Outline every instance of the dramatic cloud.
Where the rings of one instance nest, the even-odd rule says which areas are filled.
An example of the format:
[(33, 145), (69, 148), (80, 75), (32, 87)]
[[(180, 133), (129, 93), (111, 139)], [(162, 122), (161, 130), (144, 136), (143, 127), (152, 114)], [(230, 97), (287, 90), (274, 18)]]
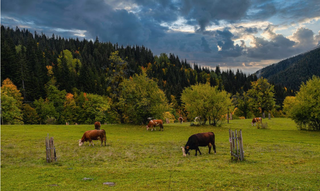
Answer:
[(53, 34), (67, 38), (94, 39), (99, 36), (99, 40), (125, 45), (143, 45), (151, 49), (155, 54), (166, 53), (173, 53), (183, 59), (213, 68), (218, 65), (224, 68), (238, 68), (251, 73), (260, 68), (285, 58), (311, 49), (320, 44), (320, 4), (319, 0), (297, 1), (270, 0), (155, 0), (33, 0), (17, 0), (13, 1), (1, 1), (1, 22), (4, 26), (26, 28), (31, 31), (41, 32), (49, 36)]

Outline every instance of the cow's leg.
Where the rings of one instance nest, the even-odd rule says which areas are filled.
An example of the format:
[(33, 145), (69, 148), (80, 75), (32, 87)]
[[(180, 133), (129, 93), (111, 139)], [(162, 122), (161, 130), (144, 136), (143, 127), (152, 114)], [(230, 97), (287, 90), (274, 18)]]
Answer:
[(211, 148), (212, 144), (210, 142), (208, 146), (209, 150), (209, 155), (211, 151)]
[(201, 152), (198, 146), (195, 150), (196, 150), (196, 152), (195, 156), (197, 156), (197, 151), (199, 151), (200, 156), (201, 154)]
[(216, 152), (216, 147), (214, 143), (213, 142), (213, 148), (215, 154)]
[(90, 138), (89, 141), (89, 146), (91, 143), (93, 147), (94, 145), (94, 144)]

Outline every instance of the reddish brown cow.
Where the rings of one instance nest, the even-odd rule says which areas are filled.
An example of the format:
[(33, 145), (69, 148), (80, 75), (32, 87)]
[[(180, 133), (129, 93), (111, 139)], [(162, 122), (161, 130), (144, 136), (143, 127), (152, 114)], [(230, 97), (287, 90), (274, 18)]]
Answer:
[(100, 130), (101, 124), (100, 122), (95, 122), (94, 125), (96, 130)]
[(101, 147), (103, 144), (103, 140), (104, 142), (104, 146), (106, 146), (106, 133), (104, 129), (101, 130), (92, 130), (86, 131), (83, 135), (83, 136), (79, 141), (79, 146), (81, 146), (85, 143), (83, 142), (89, 141), (89, 146), (90, 146), (92, 142), (93, 147), (94, 145), (94, 143), (93, 145), (92, 140), (99, 140), (100, 138), (101, 142)]
[(256, 118), (253, 118), (252, 121), (252, 126), (257, 122), (261, 122), (262, 124), (262, 118), (260, 117)]
[(160, 131), (162, 130), (163, 132), (163, 121), (161, 120), (150, 120), (147, 126), (146, 125), (148, 131), (150, 127), (152, 132), (154, 128), (155, 131), (156, 130), (156, 126), (160, 126), (159, 132)]

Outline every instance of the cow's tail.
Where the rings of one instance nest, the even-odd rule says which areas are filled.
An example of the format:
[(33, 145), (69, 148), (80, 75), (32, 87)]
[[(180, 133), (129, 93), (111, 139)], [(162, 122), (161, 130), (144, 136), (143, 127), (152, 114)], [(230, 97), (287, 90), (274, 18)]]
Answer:
[(215, 140), (215, 134), (212, 132), (211, 131), (212, 135), (212, 140), (211, 140), (214, 153), (216, 153), (216, 149)]
[(160, 126), (160, 131), (162, 129), (163, 132), (163, 123), (161, 121)]
[(102, 129), (103, 133), (103, 136), (104, 146), (106, 146), (106, 142), (107, 138), (106, 137), (106, 133), (104, 129)]

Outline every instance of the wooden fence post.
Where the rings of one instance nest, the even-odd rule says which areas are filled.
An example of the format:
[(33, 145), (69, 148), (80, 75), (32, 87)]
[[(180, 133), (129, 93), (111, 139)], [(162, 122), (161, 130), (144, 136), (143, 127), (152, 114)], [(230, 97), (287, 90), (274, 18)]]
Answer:
[(229, 131), (229, 138), (230, 146), (231, 160), (233, 159), (233, 144), (232, 143), (233, 139), (232, 138), (232, 133), (230, 128)]
[(233, 131), (230, 128), (229, 130), (229, 137), (230, 147), (231, 159), (233, 159), (234, 158), (239, 160), (242, 161), (244, 160), (243, 147), (242, 131), (241, 129), (238, 133), (237, 130)]
[(46, 161), (49, 163), (55, 161), (56, 161), (57, 157), (56, 159), (56, 153), (54, 145), (53, 137), (52, 136), (49, 140), (49, 134), (48, 134), (45, 141), (46, 143)]
[(46, 160), (49, 164), (50, 160), (50, 155), (49, 140), (49, 134), (48, 134), (45, 141), (46, 145)]
[(242, 162), (244, 158), (243, 149), (243, 141), (242, 134), (242, 130), (240, 130), (239, 134), (239, 138), (240, 152), (240, 159)]

